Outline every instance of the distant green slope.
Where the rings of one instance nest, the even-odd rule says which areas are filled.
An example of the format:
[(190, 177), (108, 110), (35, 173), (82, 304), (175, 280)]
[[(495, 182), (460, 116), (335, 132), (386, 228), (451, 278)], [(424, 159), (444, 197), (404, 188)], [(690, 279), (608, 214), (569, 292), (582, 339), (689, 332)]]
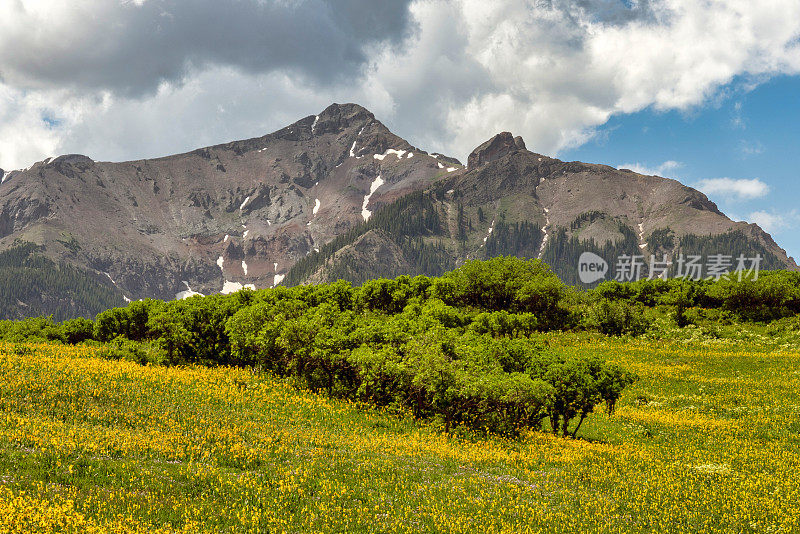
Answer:
[[(647, 267), (651, 254), (660, 260), (664, 254), (674, 259), (680, 256), (700, 255), (705, 263), (711, 255), (722, 254), (731, 256), (733, 263), (740, 254), (749, 258), (759, 254), (762, 259), (760, 268), (766, 270), (782, 269), (786, 266), (763, 246), (740, 231), (733, 231), (718, 235), (705, 236), (689, 234), (678, 237), (668, 228), (658, 230), (645, 238), (648, 245), (643, 251), (635, 231), (625, 221), (597, 211), (589, 211), (576, 218), (568, 228), (558, 227), (549, 229), (549, 238), (544, 250), (539, 253), (544, 234), (539, 223), (525, 218), (526, 214), (500, 209), (488, 232), (489, 223), (482, 209), (467, 208), (459, 192), (445, 191), (446, 184), (438, 184), (432, 190), (410, 194), (377, 211), (373, 217), (297, 262), (287, 275), (284, 284), (290, 286), (310, 282), (331, 282), (341, 278), (357, 285), (377, 277), (395, 277), (403, 274), (436, 276), (456, 267), (468, 259), (490, 259), (494, 257), (511, 255), (523, 258), (542, 258), (565, 283), (578, 286), (578, 259), (583, 252), (592, 252), (604, 258), (610, 266), (606, 279), (613, 279), (616, 261), (622, 255), (642, 255), (642, 276), (647, 277)], [(342, 253), (371, 231), (376, 231), (398, 246), (408, 268), (386, 263), (367, 253)], [(590, 238), (580, 238), (584, 229), (599, 222), (616, 231), (617, 238), (600, 243)], [(673, 262), (668, 276), (676, 276), (677, 265)]]
[(20, 243), (0, 253), (0, 319), (14, 319), (42, 315), (52, 315), (56, 321), (79, 316), (92, 317), (98, 313), (111, 307), (124, 305), (123, 298), (119, 292), (98, 280), (91, 274), (64, 263), (56, 263), (42, 255), (41, 247), (31, 243)]

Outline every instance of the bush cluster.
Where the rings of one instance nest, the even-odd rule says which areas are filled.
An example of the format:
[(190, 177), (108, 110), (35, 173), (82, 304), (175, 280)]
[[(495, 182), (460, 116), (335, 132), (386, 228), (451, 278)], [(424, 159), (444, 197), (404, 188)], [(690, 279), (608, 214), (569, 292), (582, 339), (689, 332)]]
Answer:
[(756, 280), (746, 275), (740, 280), (735, 274), (726, 279), (693, 281), (678, 279), (656, 279), (625, 283), (610, 281), (604, 282), (585, 294), (590, 301), (606, 300), (632, 307), (650, 307), (668, 306), (674, 309), (679, 326), (685, 326), (685, 313), (687, 309), (696, 308), (719, 310), (730, 314), (740, 321), (751, 321), (766, 322), (800, 314), (800, 272), (788, 271), (762, 271)]
[(547, 419), (552, 432), (574, 436), (584, 418), (603, 402), (610, 413), (632, 374), (593, 357), (565, 358), (531, 339), (536, 332), (574, 327), (579, 319), (569, 308), (570, 292), (543, 263), (510, 257), (471, 262), (437, 279), (423, 276), (372, 280), (355, 289), (346, 282), (201, 297), (171, 302), (144, 300), (100, 313), (93, 322), (83, 319), (57, 325), (46, 319), (0, 326), (0, 334), (10, 338), (38, 337), (72, 343), (90, 339), (103, 343), (102, 356), (149, 363), (256, 366), (291, 379), (302, 386), (335, 396), (412, 413), (415, 417), (440, 421), (447, 431), (459, 426), (512, 436), (525, 428), (540, 429)]

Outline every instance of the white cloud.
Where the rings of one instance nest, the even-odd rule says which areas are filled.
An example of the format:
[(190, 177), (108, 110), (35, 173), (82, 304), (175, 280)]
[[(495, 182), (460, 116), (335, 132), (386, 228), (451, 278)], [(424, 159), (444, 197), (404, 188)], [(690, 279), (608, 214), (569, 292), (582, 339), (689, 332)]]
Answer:
[[(727, 95), (724, 87), (735, 79), (751, 88), (775, 75), (800, 73), (800, 3), (796, 0), (658, 0), (630, 3), (631, 8), (604, 0), (494, 0), (415, 0), (408, 10), (398, 1), (324, 0), (267, 3), (256, 0), (206, 0), (182, 4), (157, 0), (118, 2), (99, 0), (17, 0), (0, 4), (0, 167), (22, 167), (59, 151), (81, 152), (96, 158), (129, 159), (170, 153), (217, 142), (262, 134), (320, 110), (333, 101), (362, 103), (411, 143), (464, 158), (478, 144), (502, 129), (524, 137), (530, 149), (552, 155), (590, 139), (611, 116), (648, 109), (689, 111)], [(640, 168), (660, 174), (675, 172), (675, 168)]]
[(644, 164), (636, 163), (626, 163), (618, 166), (619, 169), (628, 169), (640, 174), (647, 175), (652, 175), (671, 178), (675, 178), (675, 171), (683, 166), (682, 163), (672, 160), (668, 160), (655, 167), (652, 167)]
[(763, 153), (765, 149), (762, 143), (758, 141), (752, 141), (740, 140), (740, 148), (743, 157), (747, 157), (752, 156), (759, 155)]
[(769, 233), (773, 233), (792, 228), (795, 228), (800, 220), (800, 214), (795, 210), (786, 213), (780, 214), (763, 210), (751, 212), (747, 219), (748, 221), (757, 224), (763, 229)]
[(737, 129), (745, 129), (746, 125), (742, 116), (742, 104), (740, 100), (734, 104), (734, 112), (730, 122), (732, 128)]
[(770, 190), (769, 186), (758, 178), (750, 179), (715, 178), (702, 180), (695, 185), (696, 188), (711, 196), (716, 195), (731, 199), (742, 200), (746, 200), (758, 198), (766, 196)]

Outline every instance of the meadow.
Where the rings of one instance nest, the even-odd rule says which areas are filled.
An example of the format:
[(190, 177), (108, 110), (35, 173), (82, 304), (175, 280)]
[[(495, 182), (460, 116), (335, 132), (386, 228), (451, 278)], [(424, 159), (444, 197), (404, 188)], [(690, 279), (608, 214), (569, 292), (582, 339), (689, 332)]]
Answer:
[(540, 333), (541, 340), (565, 354), (596, 354), (635, 372), (640, 379), (625, 390), (611, 418), (600, 408), (590, 415), (575, 440), (527, 430), (517, 439), (444, 431), (439, 424), (294, 388), (288, 380), (240, 367), (163, 366), (100, 358), (98, 348), (49, 344), (0, 343), (0, 532), (670, 532), (799, 532), (800, 524), (800, 353), (790, 348), (731, 340), (673, 341), (607, 337), (593, 333)]

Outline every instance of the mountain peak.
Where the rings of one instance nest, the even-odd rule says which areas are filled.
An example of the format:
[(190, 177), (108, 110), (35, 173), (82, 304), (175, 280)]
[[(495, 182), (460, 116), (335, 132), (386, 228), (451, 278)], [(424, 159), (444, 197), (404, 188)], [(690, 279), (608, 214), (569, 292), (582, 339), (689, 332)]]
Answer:
[(367, 109), (357, 104), (351, 103), (339, 104), (333, 103), (322, 111), (318, 116), (314, 117), (313, 130), (315, 134), (330, 132), (337, 132), (342, 131), (354, 125), (363, 125), (375, 119), (374, 115)]
[(526, 150), (525, 144), (521, 136), (514, 137), (510, 132), (501, 132), (479, 146), (468, 156), (468, 167), (472, 169), (498, 159), (515, 152)]

